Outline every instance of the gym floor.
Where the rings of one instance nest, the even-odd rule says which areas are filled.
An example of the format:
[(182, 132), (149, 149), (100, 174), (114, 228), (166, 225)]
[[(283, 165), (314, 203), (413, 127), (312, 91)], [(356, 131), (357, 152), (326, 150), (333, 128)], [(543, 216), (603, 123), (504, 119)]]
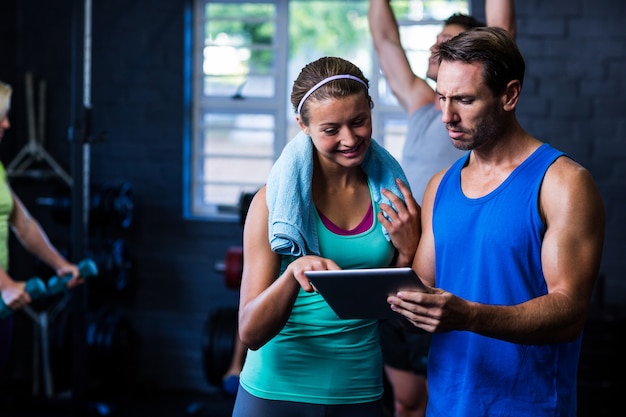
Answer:
[(3, 392), (0, 396), (0, 415), (7, 417), (95, 417), (103, 416), (120, 417), (152, 416), (150, 417), (230, 417), (231, 415), (234, 398), (226, 396), (218, 392), (213, 393), (197, 392), (155, 392), (132, 395), (125, 398), (108, 401), (92, 402), (87, 403), (87, 411), (77, 409), (67, 401), (61, 399), (49, 400), (42, 400), (30, 398), (22, 398)]
[[(40, 400), (17, 393), (3, 386), (0, 390), (0, 416), (7, 417), (133, 417), (141, 416), (160, 417), (231, 417), (234, 398), (226, 396), (219, 392), (204, 392), (156, 391), (139, 393), (110, 401), (90, 402), (87, 407), (87, 411), (78, 412), (68, 401), (58, 400)], [(592, 387), (585, 385), (581, 387), (578, 417), (612, 417), (620, 413), (615, 410), (622, 410), (623, 406), (618, 404), (622, 389), (616, 386), (602, 386)]]

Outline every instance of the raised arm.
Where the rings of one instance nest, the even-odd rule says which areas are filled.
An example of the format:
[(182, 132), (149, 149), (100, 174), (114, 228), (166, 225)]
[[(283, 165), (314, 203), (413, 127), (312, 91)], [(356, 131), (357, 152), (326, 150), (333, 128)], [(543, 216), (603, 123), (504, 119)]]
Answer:
[(485, 0), (485, 8), (486, 22), (488, 26), (500, 27), (506, 30), (515, 38), (516, 36), (516, 17), (514, 0)]
[(434, 102), (435, 96), (434, 92), (427, 82), (413, 73), (407, 57), (401, 43), (398, 25), (392, 10), (389, 0), (371, 0), (368, 14), (370, 29), (374, 44), (382, 70), (392, 91), (405, 111), (410, 114), (422, 106)]

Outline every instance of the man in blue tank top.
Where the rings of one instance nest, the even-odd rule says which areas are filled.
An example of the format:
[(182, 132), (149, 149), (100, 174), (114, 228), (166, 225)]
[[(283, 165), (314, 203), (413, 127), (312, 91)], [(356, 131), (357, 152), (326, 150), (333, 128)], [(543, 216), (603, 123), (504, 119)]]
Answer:
[[(370, 0), (369, 15), (369, 26), (381, 69), (389, 86), (398, 102), (407, 115), (407, 131), (401, 157), (401, 165), (405, 172), (413, 194), (420, 205), (426, 187), (431, 177), (464, 155), (466, 151), (452, 147), (447, 132), (441, 121), (441, 109), (431, 82), (437, 79), (438, 64), (436, 53), (439, 44), (466, 30), (485, 25), (474, 17), (456, 12), (446, 19), (430, 50), (425, 77), (415, 74), (401, 41), (400, 28), (401, 23), (397, 20), (390, 0)], [(422, 333), (413, 333), (403, 328), (402, 324), (395, 320), (383, 320), (380, 324), (381, 345), (385, 367), (385, 372), (391, 387), (394, 406), (394, 417), (424, 417), (428, 398), (426, 362), (430, 344), (430, 335)], [(495, 26), (507, 29), (514, 37), (517, 30), (514, 0), (485, 0), (484, 5), (487, 26)], [(411, 43), (415, 39), (404, 39)]]
[(471, 151), (446, 170), (434, 176), (424, 194), (422, 217), (422, 235), (413, 266), (422, 279), (432, 287), (429, 293), (400, 292), (388, 299), (393, 309), (404, 315), (417, 328), (433, 334), (428, 366), (429, 390), (428, 416), (575, 416), (578, 361), (582, 331), (601, 257), (604, 234), (604, 208), (597, 188), (589, 172), (569, 157), (533, 137), (520, 126), (515, 114), (523, 82), (525, 63), (514, 41), (506, 31), (496, 28), (478, 28), (463, 33), (440, 45), (437, 93), (442, 109), (442, 119), (455, 148)]

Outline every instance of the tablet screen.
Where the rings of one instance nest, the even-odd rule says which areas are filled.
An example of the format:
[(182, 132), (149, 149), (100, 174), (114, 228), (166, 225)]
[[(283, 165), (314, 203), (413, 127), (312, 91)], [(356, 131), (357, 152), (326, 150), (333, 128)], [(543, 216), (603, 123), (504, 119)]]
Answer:
[(343, 319), (368, 319), (401, 318), (399, 314), (393, 311), (386, 300), (388, 296), (396, 293), (401, 290), (425, 291), (426, 287), (410, 267), (403, 268), (384, 268), (312, 271), (306, 271), (305, 275), (338, 316)]

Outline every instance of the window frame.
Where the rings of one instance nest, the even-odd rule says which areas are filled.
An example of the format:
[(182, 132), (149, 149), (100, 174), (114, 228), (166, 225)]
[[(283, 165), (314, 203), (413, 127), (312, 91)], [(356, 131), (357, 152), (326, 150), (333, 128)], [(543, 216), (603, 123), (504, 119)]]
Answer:
[[(203, 203), (201, 193), (196, 192), (197, 187), (203, 182), (203, 178), (197, 178), (200, 160), (198, 155), (203, 152), (197, 148), (203, 140), (201, 136), (204, 132), (200, 126), (202, 117), (206, 112), (214, 112), (232, 114), (248, 113), (253, 114), (268, 114), (274, 118), (273, 161), (277, 158), (288, 140), (289, 118), (293, 117), (287, 91), (290, 80), (287, 80), (289, 64), (289, 0), (194, 0), (187, 20), (190, 33), (187, 37), (186, 46), (188, 61), (186, 88), (188, 121), (185, 126), (185, 132), (183, 188), (183, 216), (188, 219), (197, 220), (234, 222), (239, 220), (238, 206), (228, 207), (215, 207), (200, 211), (196, 207), (210, 206)], [(204, 73), (203, 68), (203, 58), (205, 18), (204, 9), (208, 3), (248, 3), (273, 4), (276, 8), (275, 24), (277, 29), (272, 44), (275, 60), (274, 77), (275, 83), (274, 98), (247, 97), (243, 100), (237, 100), (230, 97), (205, 96), (202, 91)], [(404, 132), (406, 132), (407, 115), (397, 103), (386, 103), (380, 98), (379, 87), (384, 77), (380, 69), (377, 55), (370, 41), (369, 51), (373, 68), (363, 68), (370, 81), (370, 92), (375, 104), (373, 111), (373, 136), (384, 146), (391, 148), (384, 142), (388, 135), (384, 128), (389, 122), (404, 123)], [(409, 20), (403, 19), (398, 21), (400, 27), (414, 25), (441, 25), (443, 21), (430, 19), (426, 20)], [(400, 158), (401, 146), (395, 146), (394, 156)], [(467, 8), (471, 8), (471, 1), (467, 0)], [(364, 0), (343, 0), (359, 2)], [(303, 2), (310, 0), (295, 0)]]

